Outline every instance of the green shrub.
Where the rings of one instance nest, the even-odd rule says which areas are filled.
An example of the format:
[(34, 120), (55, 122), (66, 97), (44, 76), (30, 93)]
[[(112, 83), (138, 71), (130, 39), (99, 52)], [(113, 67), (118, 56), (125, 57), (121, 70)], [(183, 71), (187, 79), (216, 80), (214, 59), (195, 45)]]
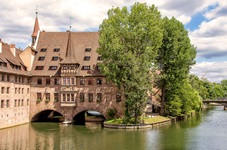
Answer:
[(108, 114), (108, 119), (112, 119), (115, 118), (117, 111), (115, 108), (110, 108), (109, 110), (108, 108), (107, 116)]

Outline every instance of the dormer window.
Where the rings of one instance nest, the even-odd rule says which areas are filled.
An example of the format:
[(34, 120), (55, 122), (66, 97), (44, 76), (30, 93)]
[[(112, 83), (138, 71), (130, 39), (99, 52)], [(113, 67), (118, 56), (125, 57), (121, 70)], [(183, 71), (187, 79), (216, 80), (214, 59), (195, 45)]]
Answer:
[(98, 56), (97, 60), (102, 60), (101, 56)]
[(58, 60), (58, 56), (53, 56), (52, 59), (52, 61), (57, 61)]
[(86, 47), (85, 52), (91, 52), (91, 48), (87, 48)]
[(57, 68), (57, 66), (49, 66), (49, 70), (56, 70)]
[(43, 70), (44, 68), (44, 66), (36, 66), (35, 70)]
[(90, 70), (90, 66), (82, 66), (82, 70)]
[(54, 48), (53, 52), (59, 52), (60, 50), (60, 48)]
[(42, 61), (46, 58), (43, 56), (42, 56), (38, 58), (38, 61)]
[(89, 61), (90, 60), (90, 56), (85, 56), (84, 59), (85, 61)]
[(39, 51), (42, 52), (46, 52), (47, 49), (45, 48), (43, 48)]

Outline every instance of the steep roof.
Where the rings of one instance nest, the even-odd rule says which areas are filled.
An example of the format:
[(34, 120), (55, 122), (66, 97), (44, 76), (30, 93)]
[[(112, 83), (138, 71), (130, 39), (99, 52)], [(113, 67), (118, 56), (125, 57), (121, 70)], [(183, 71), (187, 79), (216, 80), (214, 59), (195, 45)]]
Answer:
[[(81, 76), (100, 75), (99, 73), (94, 74), (93, 70), (94, 70), (96, 66), (99, 61), (97, 60), (99, 55), (96, 51), (98, 47), (98, 43), (99, 33), (97, 32), (46, 32), (42, 31), (44, 32), (40, 32), (36, 50), (37, 52), (36, 57), (35, 55), (33, 66), (31, 71), (32, 75), (39, 76), (50, 76), (59, 75), (60, 63), (78, 63), (80, 66), (78, 70), (77, 76)], [(82, 69), (86, 67), (89, 66), (91, 70)], [(87, 51), (84, 49), (90, 49), (91, 51)], [(88, 58), (85, 61), (85, 57)], [(60, 49), (58, 50), (55, 49)]]
[(69, 32), (68, 38), (66, 51), (65, 56), (63, 59), (60, 63), (68, 64), (77, 63), (76, 61), (74, 47), (73, 42), (71, 38), (71, 32)]
[(36, 37), (38, 34), (39, 29), (40, 30), (38, 19), (36, 16), (34, 27), (33, 32), (31, 36), (34, 37)]
[[(13, 56), (12, 52), (10, 50), (10, 45), (9, 45), (6, 43), (2, 43), (2, 53), (0, 53), (0, 64), (1, 62), (0, 68), (0, 72), (10, 73), (15, 74), (24, 75), (28, 76), (29, 74), (26, 69), (26, 67), (20, 58), (18, 54), (22, 53), (21, 52), (21, 50), (17, 49), (16, 50), (16, 56)], [(6, 64), (6, 66), (3, 65)]]

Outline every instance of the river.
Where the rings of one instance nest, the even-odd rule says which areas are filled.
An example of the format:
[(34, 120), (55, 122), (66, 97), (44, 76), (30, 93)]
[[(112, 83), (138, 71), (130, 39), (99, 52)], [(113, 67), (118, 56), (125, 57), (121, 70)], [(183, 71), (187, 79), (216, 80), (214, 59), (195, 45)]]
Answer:
[(26, 124), (10, 128), (0, 130), (0, 150), (220, 150), (227, 149), (227, 111), (223, 111), (223, 106), (216, 106), (204, 111), (200, 114), (186, 121), (178, 122), (175, 124), (165, 126), (154, 129), (132, 130), (125, 130), (107, 129), (97, 126), (90, 127), (71, 125), (65, 126), (60, 123), (42, 123), (44, 122)]

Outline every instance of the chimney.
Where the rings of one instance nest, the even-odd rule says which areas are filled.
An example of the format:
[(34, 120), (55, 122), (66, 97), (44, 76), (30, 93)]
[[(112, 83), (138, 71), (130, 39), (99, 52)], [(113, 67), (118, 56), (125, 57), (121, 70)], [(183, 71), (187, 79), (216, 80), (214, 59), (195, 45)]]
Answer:
[(15, 44), (10, 44), (10, 50), (15, 58), (16, 55), (16, 51)]
[(0, 38), (0, 53), (2, 53), (2, 42)]

